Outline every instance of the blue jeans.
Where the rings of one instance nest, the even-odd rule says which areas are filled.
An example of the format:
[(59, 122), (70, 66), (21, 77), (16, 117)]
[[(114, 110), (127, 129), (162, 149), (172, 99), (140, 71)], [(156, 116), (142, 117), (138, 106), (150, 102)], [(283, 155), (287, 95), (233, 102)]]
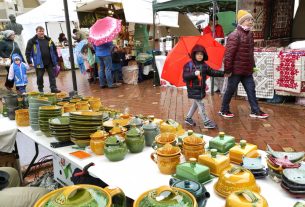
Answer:
[(120, 63), (112, 63), (113, 70), (112, 72), (114, 80), (114, 82), (118, 82), (118, 81), (123, 79), (122, 76), (122, 64)]
[[(102, 57), (98, 57), (99, 59), (100, 65), (100, 69), (99, 78), (100, 86), (106, 86), (106, 84), (109, 86), (107, 87), (112, 87), (113, 82), (112, 71), (112, 57), (110, 56), (106, 56)], [(106, 81), (105, 79), (106, 77)], [(106, 82), (107, 80), (107, 83)]]
[(228, 78), (228, 83), (227, 88), (223, 97), (221, 110), (222, 112), (226, 112), (230, 110), (229, 106), (231, 99), (238, 87), (239, 82), (241, 82), (247, 94), (249, 103), (251, 108), (251, 112), (255, 113), (260, 111), (256, 98), (255, 83), (252, 75), (247, 76), (237, 75), (233, 75)]

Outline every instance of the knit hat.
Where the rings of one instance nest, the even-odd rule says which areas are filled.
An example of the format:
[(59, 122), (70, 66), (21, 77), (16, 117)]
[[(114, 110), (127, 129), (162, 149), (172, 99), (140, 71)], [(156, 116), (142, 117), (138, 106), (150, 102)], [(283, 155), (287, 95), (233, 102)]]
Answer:
[(3, 34), (5, 39), (7, 39), (12, 35), (16, 33), (12, 30), (6, 30), (1, 33)]
[(239, 10), (237, 16), (237, 20), (239, 25), (241, 25), (246, 19), (251, 18), (253, 19), (253, 16), (248, 11), (244, 10)]

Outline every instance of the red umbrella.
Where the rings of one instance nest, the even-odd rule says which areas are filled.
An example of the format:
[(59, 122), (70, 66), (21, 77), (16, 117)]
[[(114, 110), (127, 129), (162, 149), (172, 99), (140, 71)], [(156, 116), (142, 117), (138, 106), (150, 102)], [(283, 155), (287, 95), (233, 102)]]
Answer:
[(105, 43), (109, 42), (116, 38), (121, 30), (121, 20), (116, 19), (111, 17), (105, 17), (105, 18), (97, 20), (94, 25), (93, 24), (89, 31), (89, 36), (88, 40), (94, 44), (94, 45), (98, 46)]
[(212, 37), (210, 33), (202, 36), (190, 36), (180, 37), (178, 42), (173, 49), (168, 55), (165, 61), (161, 77), (177, 87), (185, 86), (182, 75), (184, 65), (191, 60), (190, 56), (193, 47), (197, 44), (205, 47), (206, 51), (208, 55), (208, 59), (206, 62), (210, 67), (214, 69), (218, 69), (222, 67), (222, 62), (225, 50), (225, 48)]

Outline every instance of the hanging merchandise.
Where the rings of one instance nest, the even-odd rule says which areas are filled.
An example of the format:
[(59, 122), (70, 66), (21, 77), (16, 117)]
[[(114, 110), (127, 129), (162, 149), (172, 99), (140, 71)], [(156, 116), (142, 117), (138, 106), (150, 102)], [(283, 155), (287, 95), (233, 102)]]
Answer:
[(166, 36), (165, 50), (167, 51), (171, 51), (172, 49), (172, 43), (173, 45), (172, 37), (170, 36)]
[(146, 52), (152, 49), (151, 48), (149, 45), (149, 36), (148, 32), (147, 27), (146, 25), (138, 24), (136, 24), (135, 27), (134, 39), (135, 43), (135, 48), (137, 53), (144, 52)]

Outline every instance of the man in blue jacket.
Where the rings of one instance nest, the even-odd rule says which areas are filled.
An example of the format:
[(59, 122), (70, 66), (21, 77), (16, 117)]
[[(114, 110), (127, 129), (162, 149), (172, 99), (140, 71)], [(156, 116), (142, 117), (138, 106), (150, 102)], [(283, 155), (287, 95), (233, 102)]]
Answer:
[(49, 37), (44, 34), (44, 29), (41, 25), (36, 28), (36, 35), (28, 41), (25, 54), (26, 54), (26, 58), (29, 65), (35, 67), (36, 71), (38, 90), (43, 93), (44, 84), (43, 78), (45, 70), (47, 71), (49, 77), (50, 87), (52, 93), (58, 93), (61, 91), (57, 89), (55, 76), (53, 68), (57, 65), (58, 61), (58, 56), (55, 44)]
[[(113, 45), (112, 41), (98, 46), (94, 46), (95, 52), (96, 52), (96, 56), (99, 58), (100, 64), (100, 72), (99, 76), (100, 86), (102, 88), (106, 88), (108, 85), (108, 88), (115, 88), (119, 86), (114, 84), (113, 85), (112, 68), (112, 56), (111, 58)], [(105, 81), (105, 77), (106, 75), (106, 79)]]

